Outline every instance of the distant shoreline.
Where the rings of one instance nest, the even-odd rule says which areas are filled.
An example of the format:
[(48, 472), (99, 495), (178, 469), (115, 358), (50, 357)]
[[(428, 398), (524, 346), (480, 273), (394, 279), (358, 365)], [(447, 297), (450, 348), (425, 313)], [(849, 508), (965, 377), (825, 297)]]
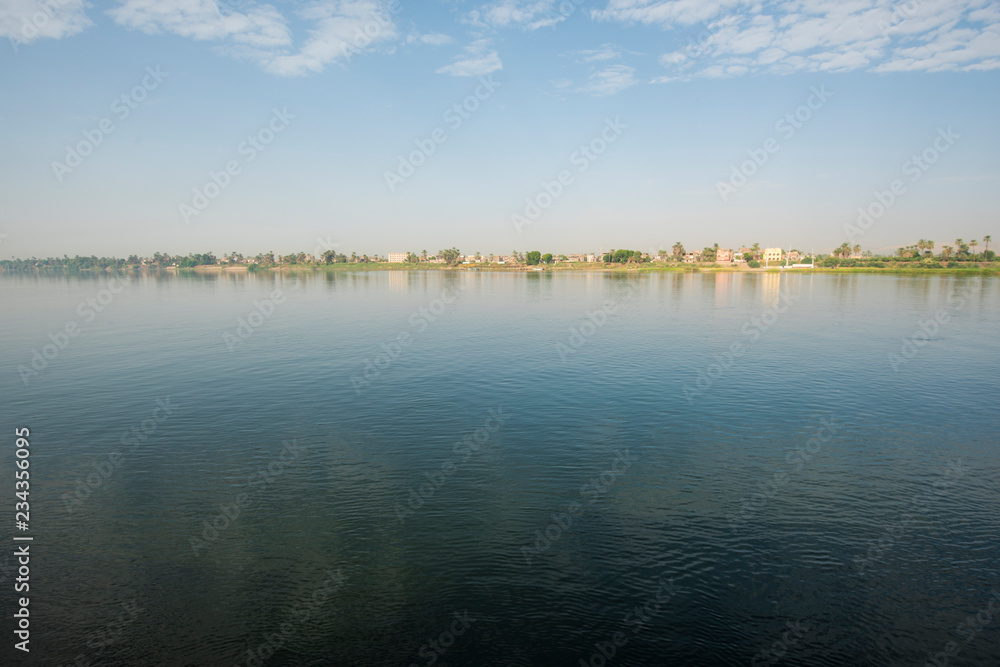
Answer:
[[(952, 268), (880, 267), (850, 267), (836, 268), (826, 267), (804, 268), (725, 266), (682, 264), (659, 265), (648, 263), (637, 266), (614, 265), (596, 262), (564, 264), (541, 267), (520, 265), (512, 266), (484, 265), (454, 265), (425, 263), (413, 264), (399, 263), (297, 264), (255, 268), (255, 272), (285, 273), (290, 272), (381, 272), (385, 271), (416, 272), (436, 271), (459, 272), (485, 272), (539, 274), (555, 272), (564, 273), (578, 273), (593, 272), (623, 274), (671, 273), (734, 273), (739, 274), (782, 273), (797, 274), (804, 273), (841, 274), (845, 273), (927, 275), (1000, 275), (1000, 264), (994, 263)], [(130, 268), (117, 272), (153, 272), (160, 271), (176, 273), (184, 272), (207, 273), (251, 273), (249, 265), (203, 265), (194, 267)], [(32, 273), (65, 273), (67, 269), (55, 268), (36, 268)], [(107, 269), (80, 269), (69, 272), (110, 273), (115, 271)], [(24, 273), (27, 271), (0, 269), (0, 273)]]

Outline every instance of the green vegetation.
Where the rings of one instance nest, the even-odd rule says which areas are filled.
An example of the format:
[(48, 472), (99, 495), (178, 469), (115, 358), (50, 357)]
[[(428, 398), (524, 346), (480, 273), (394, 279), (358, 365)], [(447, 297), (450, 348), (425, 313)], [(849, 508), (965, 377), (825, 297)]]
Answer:
[(439, 251), (438, 256), (442, 258), (445, 263), (452, 266), (458, 264), (461, 254), (457, 248), (453, 247), (449, 249)]
[(606, 263), (632, 263), (639, 264), (650, 259), (643, 259), (643, 253), (638, 250), (619, 249), (610, 251), (604, 255), (603, 260)]

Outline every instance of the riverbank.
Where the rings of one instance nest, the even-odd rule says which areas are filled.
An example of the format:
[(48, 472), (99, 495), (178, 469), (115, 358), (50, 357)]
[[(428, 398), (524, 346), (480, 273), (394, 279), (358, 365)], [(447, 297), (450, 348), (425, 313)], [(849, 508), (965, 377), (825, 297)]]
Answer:
[[(727, 273), (752, 274), (756, 273), (889, 274), (922, 275), (1000, 275), (1000, 263), (977, 263), (970, 266), (933, 268), (901, 265), (881, 267), (826, 267), (802, 268), (760, 267), (653, 263), (620, 265), (620, 264), (588, 263), (561, 263), (545, 266), (464, 265), (451, 266), (431, 263), (409, 263), (298, 264), (263, 267), (252, 265), (206, 265), (191, 267), (137, 268), (125, 269), (130, 272), (147, 271), (210, 273), (218, 274), (260, 272), (280, 273), (303, 272), (344, 272), (403, 271), (488, 272), (542, 274), (555, 272), (568, 273), (599, 272), (621, 274), (660, 273)], [(112, 270), (95, 268), (70, 271), (76, 273), (106, 273)], [(33, 273), (61, 273), (67, 270), (55, 268), (34, 269)], [(21, 270), (16, 271), (0, 269), (0, 273), (25, 273)]]

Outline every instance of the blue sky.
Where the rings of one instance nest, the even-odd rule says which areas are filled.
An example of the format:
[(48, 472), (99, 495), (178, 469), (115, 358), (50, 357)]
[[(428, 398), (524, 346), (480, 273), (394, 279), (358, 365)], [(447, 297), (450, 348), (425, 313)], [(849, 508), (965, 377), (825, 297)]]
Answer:
[(940, 245), (993, 233), (1000, 208), (1000, 123), (1000, 4), (978, 0), (740, 2), (631, 0), (498, 2), (335, 0), (266, 3), (247, 0), (127, 0), (120, 2), (5, 0), (0, 7), (0, 155), (0, 256), (261, 251), (432, 252), (454, 245), (467, 252), (579, 251), (625, 247), (656, 251), (680, 240), (689, 248), (750, 243), (826, 251), (846, 241), (880, 251), (929, 237)]

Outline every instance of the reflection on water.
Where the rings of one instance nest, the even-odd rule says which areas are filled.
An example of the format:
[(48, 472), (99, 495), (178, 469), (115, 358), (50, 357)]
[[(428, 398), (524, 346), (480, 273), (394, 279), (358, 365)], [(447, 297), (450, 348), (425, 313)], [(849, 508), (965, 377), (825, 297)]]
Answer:
[(760, 274), (762, 298), (763, 303), (769, 307), (773, 307), (777, 305), (780, 293), (782, 274), (780, 273), (765, 272)]
[[(42, 555), (31, 564), (39, 664), (425, 665), (593, 665), (848, 664), (922, 664), (956, 640), (965, 665), (1000, 665), (1000, 624), (988, 624), (967, 643), (954, 629), (1000, 590), (996, 395), (1000, 386), (1000, 290), (994, 278), (797, 274), (524, 274), (458, 272), (168, 273), (141, 276), (94, 317), (26, 386), (18, 372), (107, 282), (107, 276), (0, 277), (3, 421), (31, 426), (34, 506)], [(929, 342), (896, 371), (887, 358), (956, 292), (978, 288)], [(286, 296), (232, 352), (224, 341), (277, 288)], [(682, 393), (738, 341), (746, 351), (691, 402)], [(786, 293), (798, 298), (764, 328), (744, 329)], [(491, 411), (505, 416), (498, 429), (484, 431)], [(434, 304), (446, 287), (460, 296), (449, 304)], [(625, 451), (632, 463), (615, 471), (613, 461)], [(617, 305), (604, 320), (595, 314), (608, 302)], [(369, 378), (363, 392), (351, 385), (355, 377)]]

